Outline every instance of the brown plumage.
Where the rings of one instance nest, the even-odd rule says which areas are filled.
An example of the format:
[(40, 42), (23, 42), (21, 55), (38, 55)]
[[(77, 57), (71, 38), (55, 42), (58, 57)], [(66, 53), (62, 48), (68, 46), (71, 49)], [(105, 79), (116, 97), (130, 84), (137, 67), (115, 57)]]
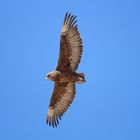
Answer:
[(75, 82), (81, 83), (85, 82), (84, 74), (82, 73), (76, 73), (77, 68), (80, 61), (83, 49), (82, 48), (82, 41), (80, 37), (80, 34), (77, 27), (76, 22), (77, 22), (76, 18), (77, 17), (70, 14), (66, 13), (61, 33), (60, 48), (60, 52), (59, 56), (58, 65), (55, 71), (48, 73), (46, 78), (51, 80), (55, 82), (54, 90), (51, 98), (47, 116), (47, 121), (46, 119), (47, 124), (51, 125), (51, 126), (55, 127), (59, 124), (59, 120), (66, 111), (72, 102), (75, 96), (76, 91), (75, 90)]

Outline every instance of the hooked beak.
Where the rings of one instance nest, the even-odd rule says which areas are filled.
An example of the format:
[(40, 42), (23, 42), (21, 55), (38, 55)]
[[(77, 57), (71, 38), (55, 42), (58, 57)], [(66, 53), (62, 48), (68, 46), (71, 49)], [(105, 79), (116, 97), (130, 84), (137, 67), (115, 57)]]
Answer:
[(47, 75), (45, 79), (48, 80), (49, 80), (49, 79)]

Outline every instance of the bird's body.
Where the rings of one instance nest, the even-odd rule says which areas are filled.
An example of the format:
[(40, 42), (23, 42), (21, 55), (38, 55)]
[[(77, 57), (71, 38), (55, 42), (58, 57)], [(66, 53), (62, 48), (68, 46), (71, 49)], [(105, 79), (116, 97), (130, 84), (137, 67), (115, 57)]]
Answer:
[(84, 75), (83, 73), (79, 73), (73, 72), (75, 73), (67, 72), (54, 71), (50, 73), (47, 75), (47, 78), (55, 82), (61, 82), (59, 83), (70, 82), (75, 82), (80, 83), (85, 82)]
[(76, 21), (76, 17), (72, 15), (67, 13), (65, 16), (63, 25), (61, 33), (60, 47), (60, 51), (58, 63), (56, 70), (49, 73), (47, 75), (46, 79), (50, 79), (50, 80), (54, 81), (55, 85), (54, 86), (54, 90), (51, 98), (48, 112), (47, 117), (47, 123), (52, 126), (55, 127), (59, 124), (59, 121), (64, 113), (68, 108), (72, 102), (75, 96), (76, 91), (75, 90), (75, 83), (81, 83), (85, 82), (85, 78), (83, 73), (76, 73), (77, 68), (80, 61), (83, 49), (81, 48), (83, 47), (81, 37), (80, 39), (80, 34), (77, 28)]

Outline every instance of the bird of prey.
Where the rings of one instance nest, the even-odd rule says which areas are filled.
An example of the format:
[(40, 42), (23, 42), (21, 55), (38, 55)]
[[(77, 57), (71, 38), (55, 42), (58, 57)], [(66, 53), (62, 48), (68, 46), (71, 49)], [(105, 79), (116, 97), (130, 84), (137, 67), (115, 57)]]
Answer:
[(76, 92), (75, 86), (76, 82), (81, 83), (85, 82), (85, 78), (83, 73), (76, 73), (76, 71), (80, 62), (81, 57), (83, 49), (82, 41), (80, 37), (80, 34), (78, 30), (76, 22), (77, 22), (76, 18), (77, 17), (69, 13), (66, 13), (63, 24), (60, 39), (60, 50), (58, 64), (55, 71), (49, 72), (46, 77), (47, 81), (48, 79), (54, 81), (54, 88), (53, 93), (51, 98), (47, 115), (46, 123), (53, 127), (57, 127), (62, 116), (66, 111), (72, 102), (75, 96)]

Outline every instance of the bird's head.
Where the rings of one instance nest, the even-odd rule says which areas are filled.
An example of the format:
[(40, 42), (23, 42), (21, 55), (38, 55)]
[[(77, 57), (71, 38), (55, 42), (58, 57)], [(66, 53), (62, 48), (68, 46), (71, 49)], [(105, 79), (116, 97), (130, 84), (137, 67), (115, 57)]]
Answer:
[(50, 80), (54, 81), (57, 80), (55, 79), (59, 77), (58, 76), (62, 73), (60, 71), (54, 70), (56, 71), (49, 72), (46, 76), (46, 80)]

